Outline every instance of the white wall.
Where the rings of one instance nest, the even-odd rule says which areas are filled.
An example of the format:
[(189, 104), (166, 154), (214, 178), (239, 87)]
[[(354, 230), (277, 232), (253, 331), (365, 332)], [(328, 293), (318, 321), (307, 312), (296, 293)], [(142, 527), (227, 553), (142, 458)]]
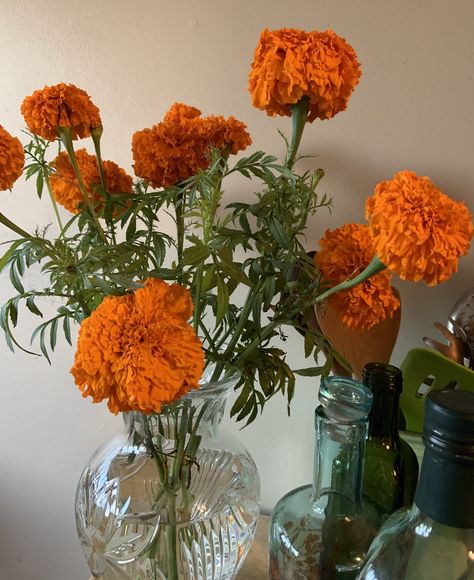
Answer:
[[(47, 84), (70, 81), (87, 90), (101, 110), (104, 126), (104, 157), (131, 167), (130, 139), (133, 132), (158, 122), (173, 101), (183, 101), (201, 108), (204, 114), (234, 115), (248, 124), (255, 146), (281, 155), (283, 147), (276, 128), (289, 132), (289, 119), (271, 119), (251, 106), (246, 86), (253, 51), (263, 27), (333, 28), (356, 48), (364, 73), (347, 110), (331, 121), (317, 122), (307, 128), (301, 152), (318, 156), (309, 164), (323, 167), (327, 173), (320, 190), (333, 194), (336, 206), (332, 216), (322, 212), (308, 231), (308, 249), (313, 249), (324, 229), (363, 218), (363, 202), (376, 183), (404, 167), (429, 176), (447, 193), (474, 208), (473, 148), (474, 144), (474, 4), (469, 0), (401, 0), (395, 3), (387, 0), (301, 0), (292, 3), (272, 0), (229, 2), (218, 1), (98, 0), (67, 1), (1, 0), (0, 123), (17, 135), (24, 126), (18, 109), (24, 96)], [(21, 353), (11, 354), (0, 341), (0, 580), (84, 580), (89, 576), (75, 536), (73, 505), (76, 480), (91, 451), (119, 426), (121, 419), (81, 398), (69, 374), (74, 349), (59, 347), (51, 367), (44, 360)], [(238, 434), (251, 450), (259, 466), (263, 487), (263, 506), (268, 510), (285, 491), (311, 480), (314, 410), (319, 382), (300, 379), (290, 420), (283, 399), (274, 399), (253, 426)], [(453, 301), (473, 283), (474, 254), (462, 260), (459, 274), (438, 288), (398, 283), (403, 301), (403, 321), (393, 361), (399, 363), (408, 349), (422, 345), (421, 336), (435, 333), (431, 321), (444, 320)], [(32, 188), (19, 183), (13, 194), (2, 192), (0, 210), (29, 229), (51, 220), (48, 204), (38, 202)], [(287, 344), (294, 364), (303, 366), (300, 340), (292, 334)], [(2, 303), (11, 293), (6, 272), (0, 276), (0, 296)], [(228, 192), (235, 199), (249, 194), (247, 188)], [(30, 319), (17, 335), (27, 342)], [(10, 235), (0, 231), (0, 242)]]

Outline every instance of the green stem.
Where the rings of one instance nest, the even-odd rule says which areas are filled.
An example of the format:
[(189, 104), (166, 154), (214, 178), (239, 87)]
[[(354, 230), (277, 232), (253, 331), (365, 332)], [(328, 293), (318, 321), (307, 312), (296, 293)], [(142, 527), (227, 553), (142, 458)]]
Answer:
[[(241, 311), (237, 325), (235, 328), (229, 328), (229, 330), (220, 341), (216, 348), (218, 349), (224, 345), (230, 333), (232, 333), (232, 336), (225, 349), (216, 365), (212, 376), (211, 381), (217, 380), (228, 361), (228, 356), (233, 354), (234, 349), (238, 342), (241, 336), (241, 334), (252, 311), (253, 301), (253, 297), (260, 292), (263, 284), (263, 277), (261, 277), (255, 286), (249, 289), (246, 299)], [(262, 340), (260, 334), (257, 339), (258, 343)], [(238, 358), (243, 358), (240, 354)]]
[(166, 572), (167, 572), (166, 576), (167, 580), (178, 580), (179, 578), (178, 572), (177, 549), (177, 532), (176, 525), (177, 521), (176, 514), (176, 495), (174, 491), (169, 491), (166, 503), (167, 505), (168, 523), (165, 527), (166, 541), (166, 557), (167, 561)]
[(196, 275), (196, 279), (194, 300), (193, 327), (196, 334), (201, 320), (201, 301), (202, 285), (204, 265), (201, 263), (197, 266)]
[(154, 459), (160, 476), (161, 481), (164, 483), (166, 480), (166, 472), (164, 464), (162, 459), (162, 455), (158, 452), (156, 448), (153, 440), (153, 436), (148, 422), (148, 418), (145, 418), (145, 430), (147, 447)]
[(185, 234), (184, 217), (185, 192), (181, 190), (177, 193), (176, 206), (176, 216), (177, 238), (177, 245), (178, 265), (181, 261), (184, 248), (184, 238)]
[(185, 402), (181, 413), (181, 417), (179, 417), (179, 411), (177, 411), (175, 419), (176, 423), (179, 423), (179, 427), (177, 435), (177, 445), (176, 454), (173, 463), (171, 478), (172, 485), (176, 490), (176, 484), (179, 479), (179, 475), (185, 453), (187, 432), (188, 432), (188, 426), (189, 408), (187, 407)]
[[(209, 349), (206, 350), (212, 350), (214, 355), (218, 355), (218, 349), (217, 349), (214, 341), (213, 338), (208, 330), (206, 325), (202, 320), (198, 319), (198, 327), (200, 328), (204, 335), (204, 337), (207, 341), (209, 345)], [(197, 334), (197, 330), (195, 327), (195, 331)]]
[(107, 191), (106, 183), (104, 174), (103, 167), (101, 152), (100, 140), (103, 132), (103, 127), (99, 126), (91, 130), (91, 134), (94, 146), (99, 174), (101, 185), (104, 190)]
[(366, 280), (372, 276), (386, 269), (386, 267), (379, 259), (376, 254), (369, 265), (359, 274), (355, 277), (330, 288), (315, 298), (315, 303), (320, 302), (335, 293), (342, 290), (346, 290), (351, 288)]
[(26, 238), (32, 238), (33, 236), (27, 232), (10, 220), (2, 213), (0, 211), (0, 223), (7, 227), (11, 230), (16, 233), (21, 237)]
[(57, 129), (60, 138), (65, 147), (70, 159), (70, 161), (82, 192), (87, 206), (90, 212), (99, 234), (105, 244), (108, 244), (106, 236), (101, 226), (86, 187), (83, 181), (74, 151), (71, 135), (69, 128), (62, 127)]
[(296, 104), (292, 106), (292, 135), (290, 144), (288, 150), (287, 157), (285, 164), (290, 170), (294, 163), (305, 125), (307, 121), (309, 108), (309, 99), (307, 96), (303, 96)]
[(63, 226), (61, 218), (59, 212), (58, 206), (53, 194), (52, 188), (50, 183), (49, 176), (46, 171), (43, 171), (44, 180), (45, 180), (47, 187), (50, 199), (55, 213), (59, 228), (60, 228), (61, 236), (63, 235)]
[[(249, 289), (245, 302), (242, 308), (237, 326), (235, 329), (230, 328), (228, 332), (232, 332), (232, 338), (226, 346), (225, 350), (222, 354), (223, 361), (225, 361), (225, 356), (230, 352), (232, 352), (240, 337), (240, 335), (248, 319), (252, 310), (252, 299), (255, 294), (260, 291), (262, 285), (261, 278), (255, 287)], [(228, 333), (220, 340), (217, 348), (222, 347), (227, 339)], [(214, 375), (212, 380), (215, 380)]]

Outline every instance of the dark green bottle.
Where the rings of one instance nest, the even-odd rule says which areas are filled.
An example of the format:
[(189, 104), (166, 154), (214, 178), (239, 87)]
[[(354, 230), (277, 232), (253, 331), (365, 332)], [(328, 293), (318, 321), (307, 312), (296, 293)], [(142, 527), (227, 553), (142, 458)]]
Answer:
[(382, 363), (368, 363), (363, 370), (362, 382), (373, 392), (373, 403), (369, 418), (369, 425), (364, 468), (363, 491), (364, 495), (374, 503), (386, 514), (390, 514), (401, 507), (410, 506), (413, 501), (417, 483), (419, 470), (418, 461), (414, 451), (400, 436), (399, 431), (400, 405), (399, 400), (403, 385), (403, 376), (401, 370), (394, 366)]

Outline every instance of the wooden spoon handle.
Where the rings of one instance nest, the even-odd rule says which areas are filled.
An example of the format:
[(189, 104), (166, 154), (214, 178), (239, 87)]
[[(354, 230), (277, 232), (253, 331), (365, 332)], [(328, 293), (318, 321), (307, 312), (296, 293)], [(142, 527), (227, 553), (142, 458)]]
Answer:
[[(321, 329), (333, 346), (350, 364), (356, 378), (361, 379), (363, 367), (370, 362), (376, 362), (389, 363), (398, 335), (401, 318), (401, 307), (395, 312), (393, 317), (383, 321), (367, 331), (356, 331), (344, 325), (331, 305), (329, 300), (322, 305), (318, 304), (315, 307), (315, 313)], [(394, 293), (399, 297), (398, 291), (394, 288)]]

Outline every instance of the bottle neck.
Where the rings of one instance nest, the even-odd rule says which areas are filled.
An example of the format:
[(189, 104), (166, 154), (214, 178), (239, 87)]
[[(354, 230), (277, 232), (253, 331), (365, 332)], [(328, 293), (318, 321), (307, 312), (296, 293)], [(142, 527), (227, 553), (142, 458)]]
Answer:
[(388, 440), (397, 443), (399, 440), (399, 416), (400, 410), (399, 403), (400, 395), (394, 388), (380, 387), (371, 388), (373, 395), (373, 403), (371, 411), (369, 415), (369, 427), (368, 434), (369, 438), (376, 438)]
[(474, 529), (474, 458), (447, 454), (425, 440), (425, 451), (419, 480), (415, 498), (415, 503), (420, 511), (439, 523), (457, 528)]
[(365, 448), (365, 440), (367, 433), (367, 420), (362, 420), (352, 423), (342, 423), (326, 417), (321, 406), (316, 411), (315, 427), (316, 435), (313, 488), (313, 500), (317, 502), (327, 495), (334, 494), (341, 498), (346, 498), (357, 510), (361, 507), (363, 463)]

